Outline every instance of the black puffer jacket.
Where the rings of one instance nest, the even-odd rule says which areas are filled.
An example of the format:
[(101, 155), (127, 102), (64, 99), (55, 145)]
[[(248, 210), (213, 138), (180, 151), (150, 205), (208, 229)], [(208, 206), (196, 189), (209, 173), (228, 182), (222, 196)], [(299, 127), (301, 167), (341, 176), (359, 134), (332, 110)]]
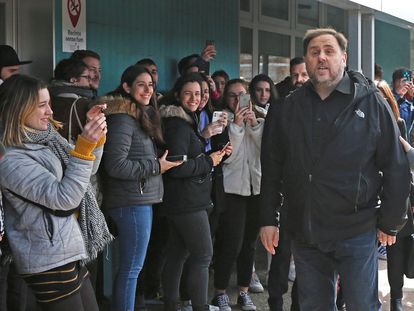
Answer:
[[(277, 121), (267, 123), (272, 127), (270, 135), (265, 129), (264, 139), (272, 139), (271, 143), (262, 143), (267, 149), (265, 155), (262, 151), (262, 196), (261, 221), (262, 225), (274, 225), (274, 210), (279, 200), (282, 179), (284, 192), (289, 205), (287, 229), (294, 237), (315, 243), (349, 238), (377, 227), (387, 234), (395, 235), (405, 223), (410, 176), (406, 157), (398, 139), (399, 133), (390, 109), (375, 87), (359, 73), (348, 72), (355, 88), (354, 99), (338, 116), (327, 135), (327, 143), (319, 162), (313, 163), (311, 158), (312, 144), (312, 107), (307, 99), (312, 91), (310, 81), (287, 97), (279, 113), (268, 112), (278, 117)], [(378, 196), (381, 192), (381, 204), (378, 209)], [(272, 109), (279, 109), (277, 104)]]
[(191, 212), (210, 208), (212, 207), (211, 198), (211, 173), (213, 165), (212, 159), (204, 154), (205, 142), (198, 132), (198, 128), (195, 114), (189, 113), (179, 106), (173, 105), (162, 106), (160, 110), (164, 126), (164, 134), (169, 155), (187, 155), (188, 160), (181, 165), (168, 171), (164, 176), (164, 184), (165, 188), (164, 199), (162, 206), (163, 213), (168, 215)]
[(118, 97), (116, 98), (104, 98), (100, 101), (107, 103), (106, 115), (108, 128), (107, 139), (104, 149), (104, 154), (101, 167), (103, 174), (102, 178), (104, 186), (104, 199), (103, 203), (105, 208), (111, 208), (126, 207), (134, 205), (140, 205), (161, 203), (163, 195), (163, 187), (156, 147), (152, 139), (144, 132), (136, 118), (136, 105), (129, 100)]

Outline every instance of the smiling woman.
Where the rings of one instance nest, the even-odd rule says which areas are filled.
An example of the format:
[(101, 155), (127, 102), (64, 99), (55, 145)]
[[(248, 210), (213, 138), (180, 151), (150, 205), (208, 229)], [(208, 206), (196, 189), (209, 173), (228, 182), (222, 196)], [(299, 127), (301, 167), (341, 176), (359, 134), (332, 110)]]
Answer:
[(108, 116), (108, 138), (103, 159), (104, 187), (103, 205), (117, 226), (118, 233), (120, 260), (118, 273), (115, 279), (113, 301), (114, 310), (134, 310), (137, 279), (143, 265), (150, 236), (153, 212), (152, 205), (163, 201), (163, 187), (161, 174), (180, 163), (166, 161), (166, 153), (159, 158), (157, 147), (162, 145), (164, 141), (161, 129), (160, 118), (154, 94), (154, 84), (151, 74), (144, 66), (129, 66), (122, 74), (120, 83), (116, 90), (110, 93), (111, 97), (101, 98), (108, 106), (104, 113)]
[(208, 211), (212, 206), (210, 195), (211, 191), (211, 176), (212, 168), (220, 163), (225, 152), (218, 151), (205, 155), (205, 141), (198, 129), (198, 119), (196, 112), (201, 100), (202, 79), (199, 73), (190, 73), (177, 80), (171, 92), (162, 99), (164, 104), (160, 109), (163, 121), (166, 144), (170, 155), (186, 155), (188, 160), (180, 166), (173, 169), (166, 174), (164, 180), (165, 191), (162, 212), (170, 220), (170, 238), (167, 244), (167, 255), (162, 278), (164, 293), (164, 310), (169, 311), (177, 310), (181, 274), (184, 262), (189, 272), (184, 283), (194, 311), (211, 310), (207, 303), (208, 279), (208, 269), (212, 255), (212, 245), (208, 215)]
[[(95, 259), (98, 253), (112, 239), (91, 187), (90, 178), (99, 165), (106, 136), (106, 125), (105, 116), (100, 112), (90, 113), (91, 118), (86, 124), (74, 148), (56, 130), (58, 123), (53, 120), (49, 94), (44, 83), (32, 77), (21, 75), (14, 75), (5, 81), (0, 87), (1, 122), (4, 129), (3, 141), (7, 148), (7, 153), (0, 162), (0, 184), (4, 194), (5, 225), (16, 270), (32, 290), (42, 310), (99, 310), (86, 267), (79, 261), (87, 261)], [(79, 218), (72, 216), (76, 210)]]

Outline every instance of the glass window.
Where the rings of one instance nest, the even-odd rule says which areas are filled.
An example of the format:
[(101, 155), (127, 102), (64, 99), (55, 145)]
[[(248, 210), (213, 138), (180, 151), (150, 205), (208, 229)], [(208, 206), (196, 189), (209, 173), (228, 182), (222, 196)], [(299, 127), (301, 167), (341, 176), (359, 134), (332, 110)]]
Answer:
[(411, 50), (410, 55), (411, 63), (410, 68), (414, 68), (414, 31), (411, 31), (411, 41), (410, 39), (411, 43)]
[(345, 33), (345, 10), (338, 8), (333, 6), (327, 5), (327, 25), (325, 26), (330, 26), (337, 30), (338, 31)]
[(298, 24), (299, 24), (316, 27), (318, 26), (319, 22), (318, 23), (319, 17), (319, 6), (316, 0), (298, 0), (297, 5), (297, 12), (298, 20), (297, 18)]
[(241, 27), (240, 30), (240, 77), (246, 80), (251, 81), (253, 74), (253, 66), (252, 62), (253, 58), (252, 53), (252, 38), (253, 34), (252, 29)]
[(295, 37), (295, 57), (299, 57), (304, 56), (303, 49), (303, 38)]
[(283, 20), (289, 20), (289, 0), (262, 0), (261, 3), (261, 14), (265, 16), (271, 17)]
[(6, 44), (6, 18), (5, 9), (6, 11), (5, 3), (0, 3), (0, 44)]
[(250, 12), (250, 0), (240, 0), (240, 10), (248, 12)]
[(290, 45), (290, 36), (274, 33), (263, 31), (259, 31), (259, 72), (267, 74), (276, 83), (282, 80), (289, 75)]

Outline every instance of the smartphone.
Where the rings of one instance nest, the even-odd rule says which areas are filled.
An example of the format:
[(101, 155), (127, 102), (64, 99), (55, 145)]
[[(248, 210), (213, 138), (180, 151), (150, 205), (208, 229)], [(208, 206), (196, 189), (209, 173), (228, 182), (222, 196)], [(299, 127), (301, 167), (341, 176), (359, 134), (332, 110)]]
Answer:
[(241, 109), (247, 107), (249, 107), (250, 101), (250, 95), (248, 94), (243, 94), (240, 96), (239, 103), (239, 108)]
[(215, 45), (215, 41), (213, 40), (206, 40), (206, 45), (205, 43), (206, 46), (213, 45), (214, 46)]
[(410, 71), (406, 71), (403, 73), (403, 77), (407, 80), (405, 81), (410, 82), (412, 80), (412, 76)]
[(168, 156), (167, 155), (166, 160), (172, 162), (183, 161), (183, 162), (187, 161), (187, 155), (171, 155), (173, 156)]
[(223, 113), (223, 111), (214, 111), (213, 114), (212, 119), (212, 123), (213, 123), (219, 120), (221, 117)]
[(228, 141), (223, 147), (220, 151), (220, 152), (224, 152), (228, 145), (229, 146), (230, 145), (230, 141)]

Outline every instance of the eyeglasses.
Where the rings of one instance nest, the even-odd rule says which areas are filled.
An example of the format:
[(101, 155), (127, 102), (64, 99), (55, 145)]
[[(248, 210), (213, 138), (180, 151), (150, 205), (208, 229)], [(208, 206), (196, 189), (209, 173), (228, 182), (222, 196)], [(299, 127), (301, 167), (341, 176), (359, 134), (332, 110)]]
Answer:
[(232, 93), (228, 93), (227, 96), (228, 97), (232, 99), (236, 99), (234, 98), (240, 97), (240, 96), (245, 94), (244, 92), (240, 92), (239, 94)]

